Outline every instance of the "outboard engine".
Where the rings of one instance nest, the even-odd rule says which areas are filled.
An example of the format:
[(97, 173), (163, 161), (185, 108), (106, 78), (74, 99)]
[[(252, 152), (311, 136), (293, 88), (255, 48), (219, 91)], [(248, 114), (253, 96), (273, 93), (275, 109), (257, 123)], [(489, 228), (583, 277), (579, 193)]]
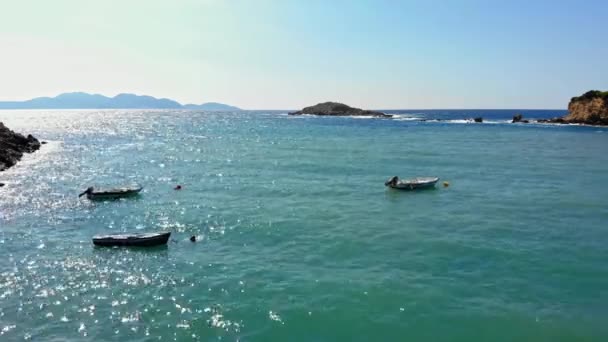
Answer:
[(392, 184), (395, 185), (398, 181), (398, 176), (394, 176), (389, 179), (389, 180), (385, 182), (385, 186), (388, 186)]
[(83, 195), (92, 193), (94, 190), (94, 188), (92, 187), (90, 187), (88, 188), (77, 197), (79, 197), (83, 196)]

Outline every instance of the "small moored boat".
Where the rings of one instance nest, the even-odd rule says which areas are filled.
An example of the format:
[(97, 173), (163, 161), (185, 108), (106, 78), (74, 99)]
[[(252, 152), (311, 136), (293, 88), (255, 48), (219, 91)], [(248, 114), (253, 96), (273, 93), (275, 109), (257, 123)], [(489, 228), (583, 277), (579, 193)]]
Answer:
[(417, 190), (433, 188), (439, 179), (438, 177), (419, 177), (411, 179), (404, 180), (400, 180), (398, 176), (394, 176), (386, 182), (385, 181), (385, 186), (395, 189), (404, 190)]
[(95, 191), (93, 187), (90, 187), (79, 195), (79, 197), (86, 195), (89, 200), (110, 200), (136, 196), (144, 188), (140, 186), (136, 188), (127, 188), (127, 187), (111, 189), (99, 191)]
[(161, 232), (159, 233), (127, 233), (103, 235), (94, 236), (92, 240), (94, 245), (99, 246), (127, 246), (148, 247), (162, 245), (166, 244), (170, 236), (171, 232)]

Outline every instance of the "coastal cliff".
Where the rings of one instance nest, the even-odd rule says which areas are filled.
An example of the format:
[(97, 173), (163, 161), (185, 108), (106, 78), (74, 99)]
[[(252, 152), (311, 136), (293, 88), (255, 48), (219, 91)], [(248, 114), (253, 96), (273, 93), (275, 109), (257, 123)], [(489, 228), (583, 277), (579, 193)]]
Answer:
[(608, 125), (608, 92), (603, 92), (594, 90), (596, 91), (589, 91), (581, 96), (572, 98), (568, 106), (569, 114), (563, 118), (566, 122), (575, 123), (579, 123), (597, 125)]
[(8, 128), (0, 121), (0, 171), (4, 171), (14, 165), (20, 160), (24, 153), (31, 153), (39, 149), (41, 144), (36, 138), (31, 135), (26, 137), (21, 134), (14, 132)]
[(568, 106), (569, 113), (565, 116), (546, 120), (538, 120), (538, 122), (567, 124), (571, 123), (591, 125), (608, 125), (608, 92), (606, 91), (591, 90), (580, 96), (572, 98)]
[(296, 112), (288, 113), (291, 115), (300, 115), (304, 114), (324, 116), (371, 116), (376, 117), (389, 118), (393, 116), (391, 115), (376, 111), (366, 110), (358, 108), (351, 107), (347, 105), (341, 103), (333, 102), (326, 102), (324, 103), (320, 103), (316, 105), (303, 108), (302, 110)]

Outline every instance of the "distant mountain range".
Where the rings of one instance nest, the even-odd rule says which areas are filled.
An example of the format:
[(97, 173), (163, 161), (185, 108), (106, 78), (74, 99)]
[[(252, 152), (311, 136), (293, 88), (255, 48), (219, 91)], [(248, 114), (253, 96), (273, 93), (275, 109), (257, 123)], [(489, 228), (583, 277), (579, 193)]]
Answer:
[(123, 93), (113, 97), (109, 97), (97, 94), (90, 94), (82, 92), (75, 92), (61, 94), (55, 97), (40, 97), (24, 101), (0, 101), (0, 109), (188, 109), (210, 111), (237, 111), (241, 108), (214, 102), (204, 103), (199, 105), (195, 104), (189, 104), (183, 105), (171, 99), (161, 98), (160, 99), (149, 96)]

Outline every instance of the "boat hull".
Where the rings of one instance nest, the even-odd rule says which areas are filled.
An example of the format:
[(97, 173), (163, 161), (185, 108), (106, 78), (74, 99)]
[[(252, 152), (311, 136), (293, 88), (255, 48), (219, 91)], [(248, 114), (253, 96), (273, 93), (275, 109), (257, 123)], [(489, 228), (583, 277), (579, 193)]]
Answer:
[(93, 237), (93, 244), (97, 246), (107, 247), (120, 246), (143, 247), (149, 247), (163, 245), (167, 243), (171, 233), (169, 231), (164, 233), (140, 234), (118, 234), (102, 236), (97, 236)]
[(407, 180), (401, 181), (394, 185), (392, 184), (387, 184), (387, 186), (393, 189), (401, 190), (406, 191), (411, 191), (429, 189), (435, 188), (436, 183), (440, 180), (437, 176), (433, 178), (427, 178), (421, 179)]
[(87, 199), (95, 201), (112, 200), (117, 200), (115, 199), (134, 197), (138, 195), (143, 188), (136, 189), (131, 189), (120, 191), (109, 191), (97, 192), (87, 193)]

